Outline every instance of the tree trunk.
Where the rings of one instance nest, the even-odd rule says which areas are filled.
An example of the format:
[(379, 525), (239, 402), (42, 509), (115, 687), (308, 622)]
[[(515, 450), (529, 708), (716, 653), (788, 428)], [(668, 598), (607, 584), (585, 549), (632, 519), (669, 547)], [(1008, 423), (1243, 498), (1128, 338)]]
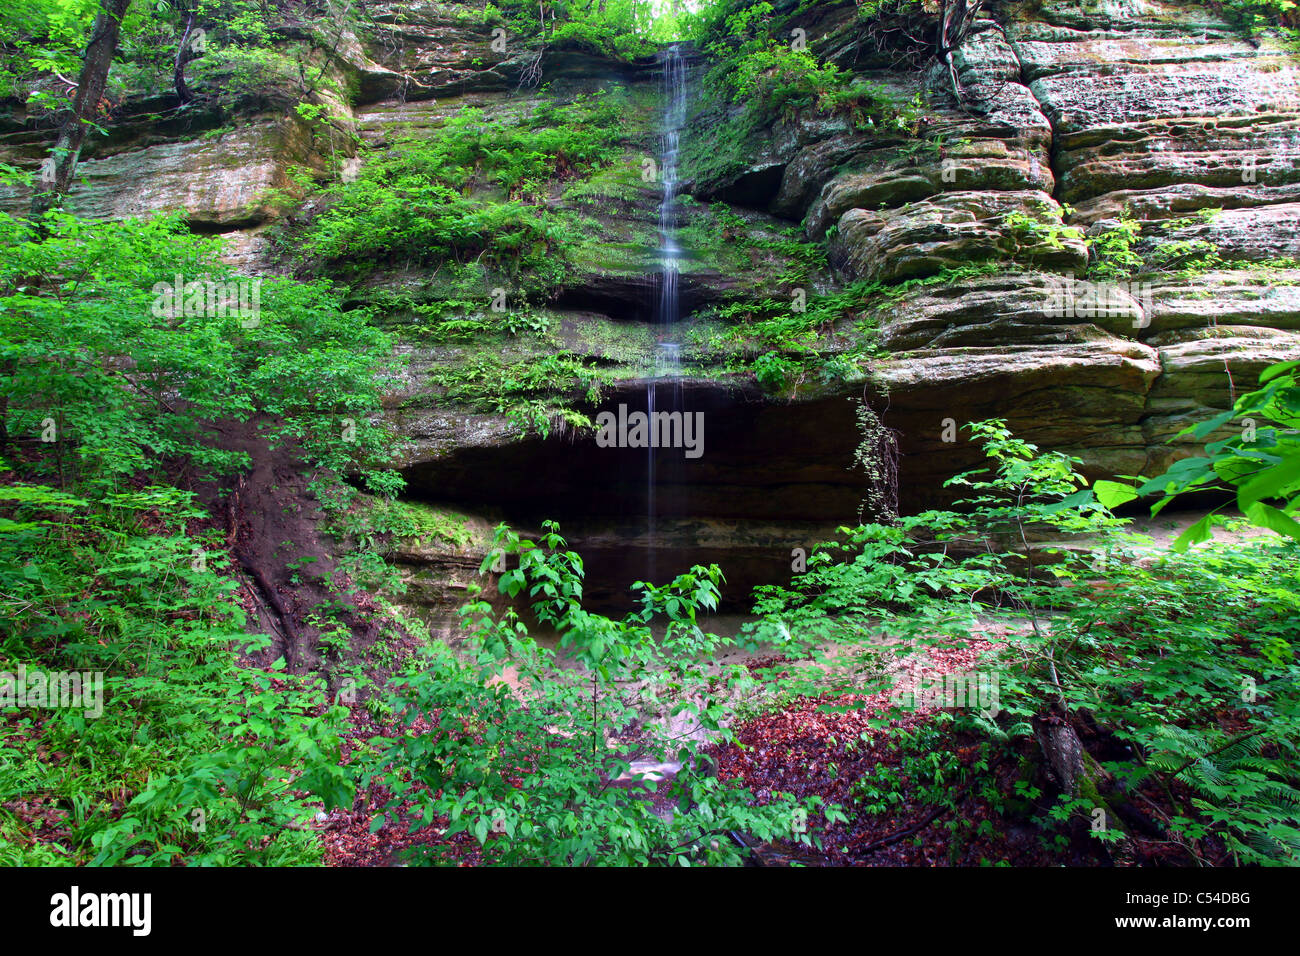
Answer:
[(174, 78), (174, 85), (175, 91), (182, 105), (189, 103), (193, 98), (185, 80), (185, 68), (191, 57), (191, 45), (190, 41), (194, 19), (193, 12), (188, 18), (185, 30), (178, 47), (175, 59)]
[(40, 183), (32, 201), (31, 214), (34, 219), (60, 203), (71, 183), (87, 131), (103, 97), (110, 66), (118, 45), (121, 21), (131, 0), (101, 0), (101, 8), (94, 22), (78, 82), (72, 112), (60, 129), (52, 155), (52, 166), (46, 166), (50, 173), (42, 172)]

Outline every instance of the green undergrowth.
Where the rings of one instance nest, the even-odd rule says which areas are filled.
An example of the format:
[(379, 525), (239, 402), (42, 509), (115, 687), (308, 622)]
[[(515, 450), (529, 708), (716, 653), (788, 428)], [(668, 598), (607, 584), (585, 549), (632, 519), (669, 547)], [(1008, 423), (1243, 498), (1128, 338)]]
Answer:
[[(188, 488), (203, 481), (230, 482), (250, 468), (249, 454), (222, 438), (260, 421), (270, 446), (296, 448), (323, 509), (336, 506), (339, 474), (353, 473), (376, 494), (392, 494), (402, 482), (388, 470), (393, 436), (371, 421), (393, 372), (391, 340), (370, 324), (364, 311), (345, 312), (329, 283), (240, 277), (219, 261), (216, 240), (192, 235), (177, 217), (121, 222), (88, 222), (51, 212), (38, 229), (24, 220), (0, 215), (8, 255), (0, 272), (0, 607), (0, 672), (89, 673), (98, 698), (92, 706), (0, 705), (0, 863), (296, 865), (321, 861), (321, 850), (307, 823), (318, 808), (350, 802), (353, 785), (339, 765), (341, 716), (320, 675), (289, 676), (282, 660), (255, 666), (273, 638), (257, 632), (240, 597), (223, 527)], [(248, 309), (213, 309), (206, 290), (260, 282)], [(168, 307), (164, 298), (178, 274), (198, 290)]]
[[(345, 100), (350, 94), (349, 77), (329, 67), (329, 53), (336, 48), (347, 31), (385, 30), (361, 7), (323, 7), (296, 12), (294, 31), (283, 30), (283, 12), (274, 5), (245, 0), (211, 0), (191, 8), (183, 4), (129, 4), (122, 20), (117, 55), (105, 92), (112, 102), (174, 93), (176, 65), (183, 41), (186, 54), (185, 81), (193, 100), (203, 104), (242, 105), (305, 99), (322, 93)], [(31, 103), (37, 110), (65, 108), (70, 91), (51, 82), (61, 76), (76, 77), (98, 5), (94, 3), (65, 3), (58, 0), (24, 0), (2, 29), (7, 54), (0, 66), (0, 93), (21, 98), (33, 95)]]
[(903, 103), (878, 84), (871, 83), (818, 56), (809, 43), (817, 38), (794, 35), (785, 31), (770, 2), (739, 4), (714, 4), (705, 13), (701, 34), (707, 38), (703, 50), (712, 59), (705, 85), (732, 103), (743, 103), (756, 114), (789, 118), (800, 112), (843, 117), (859, 130), (879, 129), (910, 134), (920, 116), (918, 102)]
[(444, 507), (427, 505), (416, 502), (376, 499), (371, 502), (370, 513), (374, 522), (382, 521), (381, 528), (399, 538), (407, 538), (427, 544), (440, 542), (458, 549), (462, 549), (479, 540), (475, 532), (470, 526), (469, 515)]
[(218, 539), (186, 532), (186, 524), (205, 515), (184, 494), (156, 485), (123, 494), (74, 499), (37, 486), (0, 487), (0, 504), (26, 528), (4, 530), (0, 571), (6, 602), (24, 611), (0, 642), (0, 668), (12, 674), (20, 667), (102, 674), (102, 715), (76, 709), (5, 711), (0, 723), (0, 860), (7, 865), (124, 864), (295, 865), (320, 862), (320, 847), (304, 826), (321, 804), (338, 805), (350, 797), (351, 785), (337, 765), (342, 713), (316, 681), (242, 666), (242, 655), (268, 646), (270, 637), (251, 635)]
[[(1001, 796), (999, 814), (1034, 820), (1051, 850), (1064, 851), (1071, 837), (1091, 838), (1131, 862), (1189, 865), (1296, 865), (1300, 860), (1300, 781), (1296, 749), (1300, 736), (1297, 648), (1300, 631), (1300, 580), (1296, 558), (1300, 524), (1281, 537), (1211, 543), (1203, 533), (1190, 551), (1163, 550), (1105, 510), (1109, 482), (1098, 483), (1096, 498), (1074, 469), (1079, 460), (1016, 440), (999, 421), (969, 427), (989, 458), (989, 467), (948, 481), (966, 496), (954, 507), (841, 530), (842, 538), (814, 549), (791, 585), (760, 588), (753, 634), (794, 656), (794, 648), (833, 645), (906, 658), (932, 647), (968, 647), (975, 634), (999, 634), (996, 643), (983, 643), (972, 669), (994, 692), (991, 699), (956, 703), (959, 725), (1024, 767), (1016, 793)], [(1044, 756), (1034, 730), (1046, 720), (1069, 727), (1087, 742), (1077, 781), (1064, 782), (1033, 768)], [(814, 651), (807, 692), (880, 689), (882, 678), (863, 679), (840, 666), (832, 681)], [(1269, 465), (1267, 495), (1295, 498), (1295, 471)], [(867, 813), (894, 789), (887, 781), (857, 783)], [(1261, 512), (1258, 522), (1282, 530), (1282, 521)], [(931, 740), (932, 754), (944, 757), (944, 741)], [(906, 711), (907, 697), (890, 697)]]
[[(812, 818), (840, 819), (837, 810), (814, 798), (796, 801), (781, 792), (760, 803), (748, 789), (709, 773), (700, 735), (683, 734), (653, 715), (673, 713), (717, 739), (728, 738), (726, 699), (755, 683), (744, 665), (712, 665), (717, 653), (734, 642), (703, 631), (699, 616), (716, 608), (721, 575), (716, 567), (695, 567), (662, 585), (642, 581), (633, 585), (634, 609), (621, 617), (606, 617), (583, 607), (584, 566), (550, 521), (536, 542), (501, 526), (493, 543), (509, 569), (497, 580), (501, 593), (527, 601), (533, 619), (559, 636), (558, 650), (538, 642), (517, 612), (477, 600), (461, 609), (467, 637), (459, 655), (434, 645), (419, 671), (400, 682), (395, 705), (409, 726), (423, 718), (434, 732), (398, 736), (384, 741), (374, 768), (393, 795), (388, 814), (406, 813), (413, 831), (439, 818), (448, 820), (446, 834), (471, 833), (489, 863), (504, 865), (735, 865), (744, 859), (729, 831), (747, 832), (763, 840), (787, 835), (795, 809)], [(633, 768), (629, 745), (642, 760), (678, 762), (682, 767), (658, 791), (674, 813), (658, 814), (650, 797), (659, 786), (652, 777)], [(413, 863), (443, 863), (444, 848), (431, 845), (406, 854)], [(525, 690), (517, 695), (502, 677), (509, 671)]]
[(1294, 46), (1300, 38), (1300, 8), (1293, 0), (1213, 0), (1212, 5), (1221, 11), (1227, 21), (1247, 36), (1255, 37), (1265, 30), (1282, 30)]
[(519, 0), (500, 0), (482, 6), (486, 15), (507, 26), (513, 34), (554, 50), (574, 50), (624, 61), (653, 56), (668, 43), (678, 39), (686, 24), (692, 20), (692, 13), (679, 5), (661, 8), (630, 0), (570, 0), (566, 3), (542, 6)]
[(683, 271), (709, 270), (742, 277), (747, 284), (768, 291), (774, 285), (789, 289), (825, 279), (827, 266), (825, 245), (806, 240), (800, 228), (793, 226), (778, 226), (760, 217), (743, 215), (727, 203), (716, 202), (705, 205), (687, 196), (681, 203), (686, 212), (685, 222), (678, 230), (678, 241), (690, 254)]

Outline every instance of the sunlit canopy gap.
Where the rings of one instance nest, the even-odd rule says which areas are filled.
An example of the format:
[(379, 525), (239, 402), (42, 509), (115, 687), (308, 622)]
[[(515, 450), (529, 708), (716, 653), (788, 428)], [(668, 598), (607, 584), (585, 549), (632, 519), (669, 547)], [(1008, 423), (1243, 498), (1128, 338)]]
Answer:
[(701, 12), (715, 4), (718, 0), (557, 0), (553, 2), (538, 0), (535, 4), (518, 4), (519, 16), (530, 16), (534, 22), (541, 20), (548, 38), (592, 43), (597, 46), (614, 46), (619, 54), (647, 53), (649, 48), (686, 39), (690, 36)]

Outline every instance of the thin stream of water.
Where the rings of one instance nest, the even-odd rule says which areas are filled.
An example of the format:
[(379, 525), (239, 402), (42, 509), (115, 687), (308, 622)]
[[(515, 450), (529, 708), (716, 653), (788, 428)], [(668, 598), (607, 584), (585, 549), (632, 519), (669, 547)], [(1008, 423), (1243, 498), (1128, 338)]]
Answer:
[[(678, 168), (681, 134), (686, 122), (687, 102), (687, 66), (678, 46), (674, 45), (665, 50), (663, 67), (664, 115), (658, 170), (663, 192), (659, 209), (659, 239), (660, 280), (658, 285), (657, 338), (653, 375), (647, 385), (647, 411), (652, 422), (656, 411), (682, 411), (680, 344), (673, 340), (681, 314), (679, 283), (682, 251), (677, 239), (678, 201)], [(656, 514), (656, 485), (659, 477), (656, 466), (656, 448), (650, 447), (647, 452), (647, 520), (651, 544), (648, 562), (649, 580), (655, 581), (657, 547), (654, 543)], [(667, 407), (658, 410), (661, 393)], [(660, 389), (663, 382), (668, 382), (668, 388)]]

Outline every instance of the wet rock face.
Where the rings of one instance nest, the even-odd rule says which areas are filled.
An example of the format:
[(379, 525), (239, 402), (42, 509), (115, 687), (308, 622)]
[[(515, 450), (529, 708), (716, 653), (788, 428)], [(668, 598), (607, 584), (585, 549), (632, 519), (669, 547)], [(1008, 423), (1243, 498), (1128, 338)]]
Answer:
[[(1001, 416), (1038, 444), (1079, 453), (1091, 475), (1158, 469), (1191, 449), (1165, 443), (1182, 426), (1226, 408), (1268, 362), (1296, 356), (1296, 272), (1285, 263), (1299, 255), (1300, 91), (1294, 59), (1274, 42), (1248, 43), (1207, 9), (1173, 2), (1050, 2), (1002, 7), (997, 26), (973, 38), (955, 57), (969, 109), (938, 106), (928, 120), (943, 142), (930, 151), (836, 141), (833, 161), (818, 162), (822, 142), (798, 143), (773, 208), (802, 221), (809, 236), (831, 235), (845, 277), (896, 283), (983, 261), (996, 272), (902, 294), (880, 319), (882, 345), (896, 355), (875, 370), (888, 389), (888, 421), (905, 432), (904, 480), (926, 484), (950, 474), (956, 449), (939, 444), (940, 420)], [(1088, 264), (1082, 239), (1116, 227), (1124, 215), (1142, 225), (1141, 252), (1177, 243), (1205, 260), (1187, 274), (1176, 260), (1154, 272), (1136, 275), (1109, 292), (1108, 309), (1059, 309), (1059, 290)], [(845, 40), (827, 36), (823, 49), (840, 49)]]
[(862, 169), (834, 177), (809, 206), (805, 225), (810, 234), (821, 236), (849, 210), (896, 210), (915, 202), (934, 198), (959, 182), (963, 192), (1037, 191), (1045, 195), (1037, 198), (1041, 202), (1050, 197), (1055, 185), (1051, 168), (1031, 144), (990, 139), (955, 145), (945, 149), (941, 157), (936, 150), (925, 165), (917, 165), (912, 157), (899, 158), (896, 150), (877, 150), (863, 154)]
[(313, 166), (321, 161), (311, 147), (310, 134), (291, 117), (269, 119), (207, 139), (164, 143), (134, 152), (122, 152), (83, 164), (78, 171), (86, 180), (71, 191), (70, 206), (77, 214), (93, 218), (115, 219), (182, 210), (194, 230), (226, 232), (258, 226), (277, 216), (270, 191), (290, 187), (287, 171), (294, 166)]
[[(77, 168), (77, 177), (67, 199), (69, 208), (79, 215), (96, 219), (119, 219), (180, 211), (195, 231), (224, 233), (253, 229), (279, 217), (283, 201), (297, 189), (289, 173), (296, 169), (323, 176), (330, 165), (305, 123), (289, 111), (277, 111), (238, 118), (195, 116), (195, 125), (160, 123), (161, 131), (143, 126), (151, 119), (145, 116), (126, 126), (135, 136), (121, 131), (107, 143), (94, 143)], [(37, 164), (47, 145), (42, 138), (23, 142), (19, 133), (0, 141), (0, 156), (18, 165)], [(0, 198), (6, 209), (20, 213), (30, 203), (30, 189), (17, 189)]]
[[(1132, 9), (1081, 15), (1073, 5), (1046, 3), (1037, 21), (1017, 21), (1007, 29), (1030, 89), (1055, 129), (1054, 163), (1059, 172), (1061, 201), (1076, 205), (1079, 222), (1096, 221), (1124, 210), (1168, 243), (1201, 243), (1231, 266), (1294, 258), (1300, 253), (1295, 186), (1300, 181), (1299, 88), (1295, 85), (1294, 59), (1267, 41), (1258, 49), (1231, 33), (1205, 11), (1183, 4), (1148, 2)], [(1296, 355), (1295, 270), (1281, 269), (1266, 275), (1212, 271), (1180, 279), (1165, 274), (1138, 278), (1151, 281), (1149, 326), (1124, 333), (1155, 349), (1161, 368), (1146, 394), (1140, 424), (1147, 446), (1148, 474), (1167, 466), (1179, 452), (1165, 444), (1181, 427), (1231, 405), (1232, 396), (1253, 386), (1262, 367)], [(1226, 210), (1208, 221), (1160, 227), (1208, 206)]]
[(908, 204), (906, 208), (876, 212), (855, 208), (844, 213), (839, 219), (839, 235), (848, 271), (857, 278), (894, 282), (938, 274), (944, 270), (990, 261), (1020, 260), (1063, 269), (1083, 268), (1088, 254), (1081, 237), (1069, 236), (1054, 242), (1045, 237), (1017, 236), (1010, 217), (1014, 214), (1026, 215), (1032, 209), (1056, 215), (1060, 207), (1044, 192), (962, 191)]

